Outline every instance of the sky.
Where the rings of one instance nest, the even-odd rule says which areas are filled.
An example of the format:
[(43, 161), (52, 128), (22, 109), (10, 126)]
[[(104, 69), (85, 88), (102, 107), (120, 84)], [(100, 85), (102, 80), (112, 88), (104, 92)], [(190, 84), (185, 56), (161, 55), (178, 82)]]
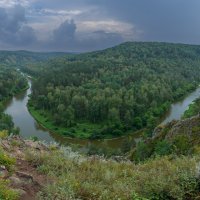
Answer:
[(152, 41), (195, 44), (200, 44), (200, 0), (0, 0), (0, 49), (9, 50), (53, 51), (76, 52), (84, 52), (108, 48), (127, 41)]

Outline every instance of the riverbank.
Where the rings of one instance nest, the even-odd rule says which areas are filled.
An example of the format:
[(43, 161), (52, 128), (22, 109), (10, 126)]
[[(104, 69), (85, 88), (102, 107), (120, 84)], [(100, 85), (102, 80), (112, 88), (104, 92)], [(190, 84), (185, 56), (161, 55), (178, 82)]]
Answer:
[(28, 85), (28, 81), (26, 87), (23, 88), (19, 90), (12, 94), (13, 95), (6, 98), (1, 101), (0, 102), (2, 105), (5, 105), (8, 101), (14, 97), (14, 96), (19, 95), (29, 89), (31, 87)]
[[(73, 139), (73, 138), (86, 140), (90, 139), (91, 133), (88, 133), (80, 130), (88, 129), (86, 128), (90, 127), (91, 129), (91, 126), (86, 124), (79, 124), (79, 131), (76, 132), (76, 135), (74, 135), (73, 130), (74, 132), (73, 128), (72, 128), (67, 131), (65, 127), (60, 127), (53, 125), (50, 120), (49, 120), (37, 110), (30, 104), (30, 101), (27, 105), (28, 110), (33, 117), (42, 127), (46, 129), (50, 132), (61, 135), (66, 138), (70, 138)], [(130, 131), (126, 132), (126, 134), (118, 137), (114, 137), (111, 135), (107, 135), (107, 137), (97, 139), (100, 140), (113, 140), (125, 137), (131, 135), (129, 134), (139, 137), (144, 134), (141, 134), (141, 130), (138, 131), (134, 131), (136, 132)], [(99, 128), (99, 125), (92, 124), (92, 127), (93, 131), (94, 131)], [(71, 129), (72, 133), (70, 131)], [(137, 134), (138, 133), (140, 134)], [(135, 134), (137, 135), (134, 135)]]
[[(97, 151), (106, 152), (102, 150), (109, 149), (107, 151), (118, 152), (120, 156), (120, 150), (129, 149), (133, 147), (139, 141), (146, 136), (146, 130), (138, 131), (134, 132), (132, 131), (128, 132), (122, 136), (113, 138), (112, 137), (104, 139), (88, 139), (82, 135), (79, 135), (82, 137), (70, 137), (68, 132), (66, 128), (61, 129), (60, 133), (57, 126), (52, 126), (49, 122), (49, 126), (47, 128), (47, 122), (52, 121), (47, 119), (45, 116), (47, 113), (43, 111), (38, 111), (34, 109), (30, 109), (29, 105), (27, 105), (31, 91), (31, 81), (29, 81), (30, 88), (26, 91), (20, 95), (18, 95), (11, 100), (6, 106), (5, 113), (9, 114), (13, 119), (15, 126), (20, 127), (22, 137), (25, 138), (37, 137), (40, 141), (45, 141), (48, 143), (56, 142), (59, 144), (66, 146), (72, 145), (78, 147), (75, 149), (80, 149), (85, 152), (91, 149)], [(197, 97), (192, 93), (185, 98), (191, 97), (191, 99), (195, 99)], [(83, 126), (79, 130), (80, 134), (85, 127)], [(181, 101), (180, 105), (185, 105), (185, 101)], [(100, 128), (97, 126), (93, 126), (94, 130)]]
[[(102, 125), (88, 124), (87, 123), (79, 124), (76, 127), (67, 129), (64, 127), (60, 127), (53, 124), (46, 114), (39, 110), (36, 110), (32, 104), (31, 106), (31, 102), (29, 99), (29, 102), (27, 106), (30, 113), (41, 126), (53, 133), (57, 134), (62, 135), (65, 137), (71, 138), (86, 139), (91, 139), (91, 134), (99, 129)], [(190, 103), (186, 102), (186, 105), (192, 103), (193, 100), (190, 100), (191, 95), (193, 99), (193, 93), (194, 93), (199, 89), (194, 90), (194, 91), (190, 88), (186, 94), (179, 98), (179, 100), (183, 100), (181, 102), (187, 101), (189, 97), (189, 102)], [(180, 110), (176, 108), (176, 103), (179, 107), (180, 103), (180, 102), (178, 102), (173, 104), (169, 104), (169, 108), (165, 115), (165, 118), (163, 118), (163, 122), (168, 121), (168, 119), (171, 119), (170, 112), (171, 107), (174, 107), (173, 111)], [(130, 133), (135, 136), (133, 132), (133, 131), (130, 131), (124, 135), (116, 137), (113, 137), (113, 135), (105, 135), (108, 137), (96, 138), (93, 139), (101, 139), (103, 140), (119, 138), (124, 136), (128, 136)], [(157, 122), (155, 126), (155, 127), (159, 125), (162, 121), (161, 118), (158, 118)], [(145, 136), (145, 132), (144, 130), (142, 136)], [(178, 119), (181, 119), (182, 114), (181, 114)], [(183, 108), (185, 110), (187, 106)], [(190, 94), (190, 95), (187, 94), (191, 93)], [(90, 132), (87, 131), (90, 130)], [(138, 132), (136, 131), (134, 131), (134, 132)]]

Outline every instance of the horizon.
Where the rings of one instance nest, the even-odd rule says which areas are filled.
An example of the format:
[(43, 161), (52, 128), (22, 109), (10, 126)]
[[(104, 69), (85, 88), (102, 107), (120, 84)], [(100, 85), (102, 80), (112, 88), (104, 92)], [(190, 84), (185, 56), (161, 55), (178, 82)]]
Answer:
[(11, 51), (22, 50), (34, 52), (75, 52), (82, 53), (105, 49), (128, 41), (133, 42), (156, 42), (179, 43), (195, 45), (200, 45), (200, 28), (198, 25), (198, 20), (200, 16), (199, 10), (200, 4), (197, 0), (192, 0), (189, 2), (186, 0), (170, 0), (166, 2), (162, 2), (158, 0), (153, 0), (150, 2), (147, 0), (126, 0), (122, 2), (119, 0), (99, 0), (95, 1), (89, 0), (78, 0), (75, 2), (71, 0), (0, 0), (0, 49)]
[(99, 52), (103, 51), (107, 49), (114, 48), (127, 43), (155, 43), (166, 44), (179, 45), (196, 46), (200, 46), (200, 44), (181, 43), (171, 42), (155, 41), (126, 41), (121, 43), (120, 43), (113, 46), (108, 47), (101, 49), (94, 50), (88, 51), (79, 52), (77, 51), (78, 52), (62, 51), (40, 51), (21, 49), (12, 50), (8, 50), (0, 49), (0, 52), (20, 52), (35, 53), (39, 53), (43, 54), (41, 53), (47, 54), (56, 53), (65, 54), (63, 53), (72, 54), (82, 54), (95, 52)]

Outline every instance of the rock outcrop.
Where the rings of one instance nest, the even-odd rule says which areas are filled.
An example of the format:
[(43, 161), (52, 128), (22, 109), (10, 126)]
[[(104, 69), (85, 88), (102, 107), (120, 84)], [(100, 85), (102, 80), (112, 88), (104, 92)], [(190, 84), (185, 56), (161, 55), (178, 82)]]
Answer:
[(44, 145), (44, 144), (40, 142), (36, 142), (29, 140), (24, 140), (17, 136), (13, 136), (15, 137), (10, 137), (3, 139), (1, 139), (0, 144), (1, 147), (5, 153), (5, 154), (14, 159), (15, 159), (16, 163), (12, 169), (7, 169), (5, 165), (0, 165), (0, 179), (7, 180), (9, 181), (9, 185), (10, 187), (18, 192), (21, 200), (33, 200), (35, 199), (37, 194), (41, 189), (47, 182), (47, 177), (41, 174), (37, 171), (36, 166), (31, 165), (31, 163), (29, 163), (25, 157), (25, 154), (27, 150), (37, 150), (37, 151), (42, 153), (46, 151), (48, 151), (48, 147)]

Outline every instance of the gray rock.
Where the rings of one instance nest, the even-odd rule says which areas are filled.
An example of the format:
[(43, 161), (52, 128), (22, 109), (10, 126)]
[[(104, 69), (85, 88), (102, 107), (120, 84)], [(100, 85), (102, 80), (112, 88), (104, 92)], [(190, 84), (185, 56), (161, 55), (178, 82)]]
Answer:
[(24, 182), (18, 178), (14, 176), (12, 176), (8, 179), (11, 181), (11, 185), (13, 185), (15, 187), (21, 187), (22, 186)]
[(0, 178), (4, 178), (8, 177), (8, 173), (9, 175), (8, 171), (5, 166), (1, 165), (3, 166), (0, 166)]
[(26, 182), (30, 182), (29, 183), (33, 182), (33, 178), (32, 175), (22, 172), (17, 171), (16, 174), (20, 179)]

